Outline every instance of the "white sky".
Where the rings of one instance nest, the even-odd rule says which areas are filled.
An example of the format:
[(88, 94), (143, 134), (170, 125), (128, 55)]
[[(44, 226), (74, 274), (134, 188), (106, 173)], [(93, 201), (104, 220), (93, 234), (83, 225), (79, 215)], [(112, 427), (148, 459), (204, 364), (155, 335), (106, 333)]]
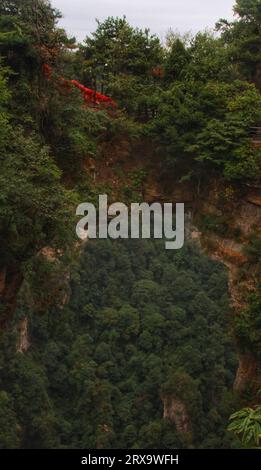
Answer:
[(190, 31), (194, 33), (205, 28), (213, 28), (217, 20), (221, 18), (232, 19), (233, 15), (232, 8), (236, 0), (92, 0), (51, 0), (54, 7), (58, 8), (64, 15), (61, 25), (66, 29), (69, 35), (74, 36), (81, 41), (90, 33), (96, 30), (95, 18), (102, 20), (110, 16), (121, 16), (126, 15), (127, 19), (131, 25), (143, 28), (148, 27), (152, 33), (157, 33), (162, 40), (167, 32), (171, 27), (174, 31), (178, 30), (182, 33)]

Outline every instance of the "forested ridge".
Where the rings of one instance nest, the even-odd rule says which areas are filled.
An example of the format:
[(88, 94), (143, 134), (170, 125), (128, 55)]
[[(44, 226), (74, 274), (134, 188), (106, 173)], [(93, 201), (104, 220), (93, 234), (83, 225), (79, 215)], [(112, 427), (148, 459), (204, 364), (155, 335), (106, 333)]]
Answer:
[[(59, 26), (60, 13), (46, 0), (2, 0), (0, 7), (0, 323), (0, 448), (174, 448), (238, 448), (243, 445), (258, 445), (260, 430), (260, 397), (256, 366), (251, 378), (239, 391), (232, 392), (239, 356), (257, 365), (260, 360), (260, 228), (259, 224), (261, 151), (255, 132), (261, 126), (261, 4), (260, 0), (236, 0), (234, 21), (218, 20), (215, 32), (204, 31), (192, 36), (169, 32), (164, 43), (148, 30), (143, 31), (130, 25), (126, 18), (109, 18), (97, 24), (97, 30), (80, 45)], [(194, 221), (205, 238), (206, 251), (213, 254), (213, 237), (237, 248), (236, 256), (226, 248), (225, 263), (241, 293), (240, 301), (231, 308), (226, 267), (207, 258), (199, 247), (188, 241), (181, 253), (166, 253), (160, 241), (92, 242), (80, 250), (75, 233), (75, 208), (82, 201), (96, 202), (98, 195), (107, 193), (112, 202), (116, 196), (127, 203), (146, 198), (146, 184), (154, 184), (153, 167), (157, 168), (157, 182), (162, 188), (162, 200), (168, 186), (189, 188), (196, 201), (193, 206)], [(247, 214), (240, 212), (240, 224), (235, 220), (246, 198), (252, 205), (249, 226), (245, 229)], [(231, 431), (227, 431), (230, 414), (247, 406), (249, 410), (233, 418)], [(97, 92), (90, 100), (75, 83)], [(136, 169), (130, 166), (136, 148), (141, 159)], [(251, 413), (249, 429), (244, 428), (245, 413)], [(203, 199), (211, 206), (207, 214), (202, 208)]]
[[(13, 356), (11, 344), (14, 339), (9, 337), (2, 352), (4, 361), (2, 378), (7, 392), (13, 401), (17, 415), (16, 419), (23, 427), (23, 433), (16, 432), (15, 417), (10, 416), (8, 429), (16, 443), (21, 438), (24, 447), (130, 448), (215, 447), (221, 448), (238, 445), (226, 431), (228, 416), (237, 407), (231, 390), (236, 364), (236, 359), (230, 336), (229, 307), (227, 288), (227, 277), (223, 267), (202, 256), (195, 247), (189, 246), (180, 252), (167, 253), (161, 241), (103, 241), (90, 242), (72, 276), (71, 287), (71, 301), (63, 310), (51, 309), (43, 316), (32, 315), (21, 306), (17, 313), (18, 317), (26, 313), (30, 320), (33, 343), (26, 354)], [(184, 404), (184, 416), (178, 433), (172, 419), (163, 419), (163, 402), (172, 398)], [(7, 434), (5, 438), (7, 444), (11, 436)]]

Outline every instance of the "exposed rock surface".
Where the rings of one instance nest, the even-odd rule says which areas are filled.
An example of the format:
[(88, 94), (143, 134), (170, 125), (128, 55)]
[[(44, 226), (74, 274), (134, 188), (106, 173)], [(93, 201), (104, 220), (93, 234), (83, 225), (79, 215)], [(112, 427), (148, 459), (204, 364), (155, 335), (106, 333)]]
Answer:
[[(202, 245), (211, 257), (222, 262), (228, 268), (229, 283), (229, 287), (234, 315), (239, 315), (241, 310), (247, 307), (247, 302), (248, 294), (254, 291), (260, 267), (261, 253), (259, 262), (249, 264), (246, 254), (246, 248), (249, 244), (251, 236), (259, 237), (261, 233), (261, 191), (257, 188), (247, 190), (249, 191), (241, 198), (236, 198), (224, 205), (220, 215), (220, 204), (218, 204), (217, 191), (213, 191), (209, 193), (211, 204), (205, 202), (200, 209), (204, 213), (211, 213), (217, 216), (225, 217), (228, 226), (228, 230), (232, 228), (232, 234), (229, 238), (210, 232), (201, 233), (200, 239)], [(252, 385), (257, 390), (261, 385), (261, 367), (257, 363), (251, 352), (243, 354), (239, 352), (239, 363), (234, 385), (236, 391), (241, 392), (248, 385)], [(236, 228), (239, 233), (238, 239), (233, 238), (233, 230)], [(247, 274), (241, 275), (244, 266), (247, 266)]]
[[(257, 187), (247, 187), (237, 188), (223, 183), (219, 178), (203, 181), (198, 185), (190, 181), (183, 181), (177, 174), (174, 181), (173, 174), (166, 174), (160, 158), (153, 157), (154, 152), (151, 144), (146, 142), (124, 152), (112, 147), (108, 153), (105, 149), (100, 161), (96, 162), (97, 182), (104, 183), (112, 180), (113, 196), (120, 199), (123, 185), (131, 187), (131, 180), (130, 175), (134, 171), (146, 170), (146, 176), (140, 188), (142, 199), (150, 203), (157, 202), (185, 202), (186, 212), (191, 214), (186, 223), (189, 238), (197, 242), (213, 259), (218, 260), (224, 264), (228, 270), (231, 304), (236, 316), (247, 304), (248, 294), (255, 289), (257, 268), (253, 265), (247, 268), (247, 276), (240, 276), (248, 262), (245, 250), (252, 235), (257, 236), (261, 234), (261, 190)], [(235, 383), (235, 390), (243, 389), (249, 382), (258, 383), (260, 376), (260, 371), (253, 358), (248, 360), (249, 366), (246, 366), (245, 358), (240, 358), (238, 374)], [(224, 233), (209, 229), (200, 226), (200, 218), (205, 215), (209, 216), (225, 227)], [(122, 174), (116, 174), (120, 167)]]
[(28, 331), (28, 319), (27, 317), (20, 321), (18, 328), (19, 336), (19, 337), (17, 345), (17, 352), (22, 353), (24, 353), (29, 349), (30, 345)]
[[(162, 159), (153, 157), (154, 153), (151, 142), (144, 142), (132, 147), (123, 140), (102, 149), (99, 159), (86, 158), (83, 170), (90, 176), (95, 186), (106, 183), (110, 185), (112, 202), (121, 199), (125, 189), (130, 189), (133, 194), (139, 193), (142, 199), (148, 202), (185, 202), (187, 212), (190, 211), (190, 237), (203, 247), (209, 255), (225, 264), (228, 270), (230, 291), (235, 315), (246, 306), (248, 293), (254, 290), (256, 279), (255, 265), (248, 269), (247, 278), (240, 279), (240, 273), (246, 262), (245, 247), (249, 244), (249, 236), (261, 234), (261, 193), (260, 188), (241, 188), (242, 193), (238, 194), (235, 189), (227, 186), (217, 179), (204, 182), (197, 186), (190, 181), (182, 181), (177, 174), (174, 182), (173, 174), (165, 175)], [(5, 325), (7, 316), (11, 317), (15, 309), (17, 294), (22, 283), (23, 279), (18, 266), (13, 265), (7, 267), (0, 272), (0, 298), (5, 307), (6, 312), (1, 319), (1, 326)], [(239, 368), (235, 382), (235, 390), (243, 389), (246, 383), (250, 381), (257, 383), (259, 379), (260, 370), (254, 362), (252, 357), (246, 358), (242, 356), (239, 362)], [(52, 278), (52, 289), (48, 290), (50, 299), (62, 307), (68, 302), (70, 296), (69, 287), (69, 276), (68, 271)], [(225, 219), (230, 233), (225, 235), (201, 228), (198, 218), (205, 214), (218, 219)], [(47, 247), (42, 252), (55, 266), (56, 254)], [(145, 174), (137, 185), (137, 173)]]
[(253, 384), (257, 390), (261, 387), (261, 369), (251, 354), (247, 353), (240, 356), (239, 360), (239, 364), (234, 385), (234, 389), (239, 392), (243, 391), (247, 383), (248, 384)]
[(186, 407), (182, 401), (176, 398), (172, 397), (164, 397), (163, 399), (164, 413), (163, 418), (169, 420), (174, 423), (177, 429), (178, 433), (182, 434), (186, 434), (191, 432), (191, 423)]

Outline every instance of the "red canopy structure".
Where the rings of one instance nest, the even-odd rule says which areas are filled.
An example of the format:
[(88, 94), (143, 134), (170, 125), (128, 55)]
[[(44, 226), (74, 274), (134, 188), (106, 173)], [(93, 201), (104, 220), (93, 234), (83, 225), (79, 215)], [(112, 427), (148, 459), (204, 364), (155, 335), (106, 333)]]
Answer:
[(85, 101), (88, 102), (92, 102), (98, 105), (104, 103), (114, 106), (116, 106), (116, 104), (111, 98), (91, 89), (84, 86), (75, 80), (71, 80), (71, 83), (82, 92)]
[[(116, 107), (116, 103), (109, 97), (102, 94), (92, 89), (86, 87), (78, 82), (79, 81), (73, 80), (69, 81), (62, 78), (59, 78), (63, 86), (70, 87), (71, 84), (81, 91), (84, 101), (89, 104), (102, 105), (108, 105)], [(43, 64), (42, 69), (43, 73), (47, 80), (52, 80), (52, 67), (47, 64)]]

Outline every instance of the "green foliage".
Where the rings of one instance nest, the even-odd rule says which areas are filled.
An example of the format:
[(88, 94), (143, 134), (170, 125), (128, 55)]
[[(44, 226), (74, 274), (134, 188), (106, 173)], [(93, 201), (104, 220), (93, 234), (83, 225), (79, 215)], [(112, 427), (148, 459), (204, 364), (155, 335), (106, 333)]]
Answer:
[[(199, 33), (192, 39), (174, 37), (165, 49), (157, 37), (128, 24), (126, 18), (109, 18), (97, 24), (97, 30), (75, 52), (76, 44), (57, 25), (60, 14), (48, 0), (2, 0), (0, 7), (0, 267), (15, 298), (24, 276), (25, 281), (20, 292), (16, 321), (29, 317), (31, 349), (24, 355), (17, 353), (17, 339), (11, 329), (0, 336), (0, 448), (114, 448), (235, 447), (239, 444), (225, 432), (226, 422), (236, 402), (230, 392), (235, 370), (235, 361), (227, 324), (228, 301), (226, 275), (219, 265), (208, 260), (188, 245), (182, 252), (167, 253), (161, 243), (133, 241), (129, 243), (117, 242), (89, 243), (73, 273), (71, 302), (61, 311), (52, 300), (64, 286), (64, 267), (60, 258), (74, 243), (74, 223), (72, 217), (80, 196), (96, 201), (98, 192), (109, 192), (108, 182), (98, 184), (93, 188), (86, 170), (86, 157), (101, 158), (108, 149), (131, 149), (134, 142), (140, 145), (150, 140), (155, 152), (162, 155), (162, 175), (199, 184), (212, 176), (231, 181), (234, 187), (258, 183), (260, 176), (260, 150), (252, 146), (249, 130), (261, 122), (260, 73), (260, 0), (237, 0), (235, 8), (237, 19), (233, 22), (219, 21), (220, 38), (208, 33)], [(259, 358), (260, 328), (260, 289), (250, 296), (249, 306), (235, 318), (235, 332), (241, 349)], [(260, 409), (248, 410), (233, 415), (230, 429), (248, 445), (256, 444), (260, 426)], [(68, 81), (74, 78), (117, 100), (118, 109), (110, 110), (84, 106), (80, 92), (71, 88)], [(172, 420), (163, 419), (163, 396), (182, 400), (190, 418), (191, 432), (189, 437), (181, 436)], [(142, 194), (146, 172), (142, 169), (130, 174), (132, 189), (125, 187), (125, 197)], [(215, 230), (224, 235), (227, 221), (209, 217), (203, 221), (206, 229)], [(250, 262), (256, 262), (260, 251), (259, 240), (251, 239), (247, 251)], [(1, 321), (13, 301), (4, 287)], [(52, 262), (39, 255), (44, 247), (49, 247), (59, 258)], [(32, 315), (35, 310), (46, 315)]]
[(87, 155), (96, 156), (98, 143), (101, 141), (109, 127), (110, 121), (104, 111), (100, 110), (95, 113), (88, 108), (82, 106), (82, 98), (78, 92), (72, 91), (70, 93), (60, 94), (55, 93), (50, 97), (49, 106), (45, 113), (46, 133), (46, 137), (50, 145), (59, 167), (66, 173), (75, 175), (78, 179), (82, 166), (82, 163)]
[(9, 394), (1, 390), (0, 395), (0, 449), (7, 449), (18, 448), (20, 444), (19, 429), (13, 404), (12, 400)]
[(256, 285), (256, 291), (252, 293), (249, 297), (248, 302), (248, 307), (241, 312), (235, 318), (234, 323), (235, 333), (238, 338), (240, 342), (240, 346), (243, 351), (247, 350), (252, 352), (252, 353), (259, 361), (260, 357), (261, 326), (261, 285)]
[(9, 134), (10, 141), (6, 146), (5, 154), (1, 155), (0, 197), (1, 203), (0, 210), (1, 232), (4, 238), (1, 244), (1, 259), (2, 263), (10, 261), (10, 258), (17, 257), (23, 260), (30, 254), (32, 255), (42, 247), (54, 244), (61, 246), (69, 241), (70, 233), (67, 228), (70, 218), (70, 199), (72, 204), (73, 200), (69, 192), (65, 191), (60, 182), (60, 172), (50, 156), (47, 146), (42, 146), (37, 135), (25, 136), (21, 128)]
[(87, 62), (86, 66), (92, 67), (92, 72), (99, 72), (99, 68), (106, 67), (106, 73), (110, 73), (114, 75), (125, 74), (129, 74), (141, 76), (148, 75), (153, 67), (159, 64), (162, 58), (162, 48), (160, 44), (160, 40), (155, 36), (150, 34), (148, 28), (144, 31), (130, 26), (125, 17), (121, 18), (108, 17), (103, 23), (97, 21), (97, 28), (92, 38), (87, 37), (86, 42), (85, 56)]
[[(73, 179), (77, 177), (81, 171), (83, 162), (87, 155), (96, 155), (99, 139), (104, 136), (109, 120), (106, 111), (95, 112), (83, 106), (82, 98), (78, 91), (72, 89), (62, 78), (72, 79), (74, 61), (71, 50), (75, 42), (68, 39), (64, 31), (57, 28), (57, 21), (60, 15), (51, 5), (49, 1), (41, 0), (11, 0), (1, 2), (0, 11), (0, 154), (1, 175), (0, 208), (1, 266), (10, 282), (14, 282), (13, 290), (19, 289), (22, 278), (23, 264), (30, 263), (43, 247), (59, 247), (62, 251), (75, 241), (73, 216), (79, 197), (73, 189)], [(44, 65), (50, 72), (50, 77), (44, 74)]]
[(91, 37), (87, 37), (84, 46), (81, 47), (80, 56), (82, 63), (81, 70), (84, 82), (90, 86), (108, 94), (113, 96), (121, 108), (126, 109), (130, 116), (139, 117), (142, 115), (147, 118), (149, 102), (152, 98), (157, 80), (157, 73), (161, 68), (163, 60), (163, 49), (158, 38), (150, 33), (148, 29), (142, 30), (130, 26), (125, 17), (121, 18), (115, 18), (109, 17), (103, 22), (98, 22), (96, 31)]
[(203, 32), (205, 33), (198, 33), (192, 40), (189, 48), (187, 48), (187, 54), (189, 54), (190, 59), (187, 64), (187, 65), (183, 71), (183, 80), (201, 82), (206, 83), (210, 81), (231, 82), (238, 77), (237, 71), (232, 67), (230, 60), (230, 51), (224, 47), (222, 39), (217, 38), (211, 33)]
[(162, 93), (157, 115), (153, 122), (147, 124), (148, 134), (154, 136), (160, 148), (167, 151), (168, 165), (184, 173), (190, 170), (196, 175), (204, 175), (207, 170), (220, 173), (228, 180), (259, 180), (261, 172), (260, 163), (260, 150), (252, 147), (249, 135), (249, 129), (255, 122), (259, 122), (261, 114), (261, 100), (260, 95), (253, 85), (236, 81), (232, 84), (217, 82), (210, 82), (206, 84), (195, 82), (175, 83), (169, 90)]
[(184, 72), (185, 67), (189, 62), (191, 58), (190, 54), (186, 48), (184, 44), (179, 37), (172, 42), (170, 50), (167, 55), (164, 66), (165, 77), (168, 81), (181, 80)]
[(259, 71), (261, 56), (261, 37), (260, 33), (261, 15), (261, 4), (260, 0), (237, 0), (234, 9), (235, 13), (238, 17), (235, 21), (231, 23), (225, 20), (221, 20), (217, 24), (217, 28), (222, 31), (222, 37), (225, 43), (230, 49), (230, 55), (233, 63), (237, 65), (243, 77), (249, 80), (255, 81), (260, 88), (260, 80)]
[(228, 431), (230, 431), (239, 436), (241, 440), (243, 445), (247, 447), (259, 447), (259, 445), (261, 434), (261, 406), (256, 406), (254, 409), (250, 408), (245, 408), (231, 415), (230, 420), (231, 421), (228, 427)]
[[(50, 306), (44, 316), (32, 315), (30, 302), (26, 305), (26, 296), (21, 296), (17, 313), (19, 317), (30, 315), (30, 339), (32, 346), (25, 355), (14, 355), (12, 341), (4, 350), (4, 360), (1, 386), (13, 399), (18, 422), (22, 429), (22, 447), (55, 448), (67, 447), (72, 448), (165, 448), (193, 446), (208, 446), (206, 429), (211, 429), (212, 440), (210, 445), (220, 447), (231, 446), (224, 431), (231, 407), (223, 409), (223, 400), (233, 379), (235, 360), (227, 334), (227, 279), (222, 267), (199, 254), (195, 248), (188, 246), (181, 252), (166, 252), (162, 241), (89, 241), (72, 276), (70, 303), (64, 310)], [(192, 433), (189, 441), (178, 433), (174, 423), (163, 419), (163, 395), (182, 400), (190, 418)], [(214, 409), (216, 418), (215, 426), (211, 425)], [(36, 397), (31, 406), (32, 396)]]
[(8, 134), (10, 130), (9, 121), (9, 116), (7, 110), (7, 105), (10, 98), (10, 93), (7, 86), (7, 71), (2, 65), (0, 61), (0, 156), (4, 150), (6, 142), (8, 138)]

